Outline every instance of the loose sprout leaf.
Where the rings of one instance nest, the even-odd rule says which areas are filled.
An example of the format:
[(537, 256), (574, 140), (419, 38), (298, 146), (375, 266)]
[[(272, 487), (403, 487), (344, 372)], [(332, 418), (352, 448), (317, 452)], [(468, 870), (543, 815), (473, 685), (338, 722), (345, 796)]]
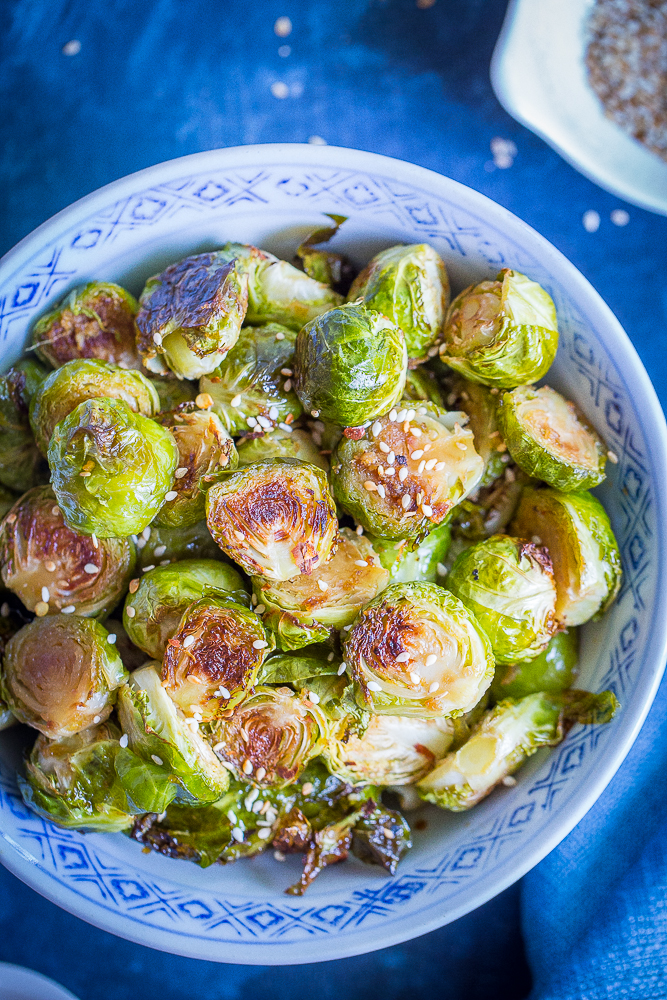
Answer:
[(332, 825), (314, 833), (314, 837), (310, 844), (304, 863), (304, 870), (298, 882), (286, 890), (287, 894), (301, 896), (325, 867), (347, 859), (352, 843), (352, 829), (362, 813), (358, 811)]
[(382, 866), (390, 875), (394, 875), (401, 859), (412, 846), (410, 827), (406, 819), (397, 811), (377, 806), (372, 800), (364, 806), (360, 817), (354, 825), (352, 840), (352, 851), (361, 861)]
[(354, 271), (347, 258), (340, 254), (326, 250), (318, 249), (318, 245), (326, 243), (336, 235), (340, 226), (346, 221), (348, 217), (329, 213), (324, 213), (334, 222), (333, 226), (316, 228), (301, 242), (296, 251), (296, 256), (301, 263), (305, 272), (312, 278), (331, 287), (336, 291), (343, 294), (347, 292), (354, 276)]
[(163, 767), (159, 767), (152, 761), (144, 760), (128, 748), (120, 748), (115, 758), (114, 764), (116, 772), (134, 810), (141, 813), (162, 813), (177, 795), (178, 785), (165, 772)]
[(562, 703), (562, 708), (561, 712), (563, 723), (567, 726), (577, 723), (584, 725), (599, 724), (606, 724), (610, 722), (620, 707), (620, 703), (613, 692), (608, 690), (596, 694), (575, 689), (562, 692), (560, 696)]
[(305, 684), (311, 679), (321, 676), (338, 676), (340, 657), (331, 656), (331, 660), (328, 659), (329, 650), (327, 646), (314, 647), (295, 653), (277, 653), (264, 660), (257, 679), (259, 684), (289, 684), (299, 688)]

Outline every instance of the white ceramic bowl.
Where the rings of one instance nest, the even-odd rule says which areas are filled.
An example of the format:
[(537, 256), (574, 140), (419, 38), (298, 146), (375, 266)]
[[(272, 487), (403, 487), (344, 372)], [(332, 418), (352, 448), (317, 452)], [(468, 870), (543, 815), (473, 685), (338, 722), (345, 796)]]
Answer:
[(415, 833), (415, 845), (394, 878), (354, 860), (327, 870), (301, 900), (282, 891), (296, 879), (300, 863), (294, 856), (281, 865), (269, 855), (203, 871), (192, 864), (143, 853), (139, 845), (123, 836), (61, 831), (24, 808), (14, 781), (17, 731), (0, 734), (0, 858), (21, 879), (62, 907), (107, 930), (146, 945), (194, 957), (237, 963), (276, 964), (320, 961), (370, 951), (422, 934), (472, 910), (523, 875), (562, 839), (593, 804), (628, 752), (653, 698), (663, 668), (667, 611), (663, 581), (667, 576), (665, 549), (665, 424), (655, 393), (624, 331), (590, 285), (548, 242), (500, 206), (445, 177), (398, 160), (345, 149), (299, 145), (269, 145), (212, 151), (161, 164), (110, 185), (71, 206), (25, 239), (0, 264), (1, 341), (4, 364), (19, 356), (32, 320), (73, 285), (95, 278), (114, 279), (138, 293), (144, 280), (171, 262), (231, 239), (252, 242), (289, 257), (301, 235), (332, 211), (350, 216), (336, 242), (360, 264), (381, 248), (400, 242), (429, 241), (444, 256), (456, 291), (511, 264), (545, 285), (555, 299), (562, 327), (561, 346), (548, 380), (575, 399), (620, 458), (600, 492), (620, 542), (625, 570), (623, 592), (604, 620), (583, 629), (581, 685), (593, 690), (613, 687), (623, 707), (611, 726), (574, 728), (559, 748), (536, 755), (519, 774), (516, 787), (500, 789), (470, 813), (456, 815), (426, 808), (427, 829)]
[(602, 105), (588, 82), (585, 60), (587, 21), (595, 0), (511, 0), (492, 61), (491, 78), (496, 95), (510, 115), (543, 138), (577, 169), (598, 185), (634, 204), (658, 213), (667, 214), (667, 163), (651, 152), (605, 116)]

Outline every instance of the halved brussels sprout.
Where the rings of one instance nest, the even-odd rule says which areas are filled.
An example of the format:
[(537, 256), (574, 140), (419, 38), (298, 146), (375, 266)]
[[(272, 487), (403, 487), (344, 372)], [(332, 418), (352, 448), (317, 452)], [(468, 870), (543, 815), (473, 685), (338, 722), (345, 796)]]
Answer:
[(118, 366), (95, 360), (77, 360), (69, 362), (49, 374), (39, 387), (30, 404), (30, 421), (37, 445), (45, 456), (48, 452), (49, 444), (56, 426), (80, 404), (88, 399), (105, 398), (123, 401), (133, 413), (152, 418), (160, 409), (159, 397), (152, 383), (138, 371), (122, 369)]
[(226, 710), (234, 708), (253, 689), (261, 664), (273, 645), (257, 615), (242, 606), (221, 598), (206, 597), (189, 605), (184, 612), (177, 631), (168, 641), (162, 667), (162, 683), (167, 693), (179, 707), (197, 721), (209, 722)]
[(155, 376), (150, 379), (158, 394), (160, 405), (160, 414), (175, 410), (185, 403), (194, 403), (198, 392), (198, 384), (184, 379), (179, 379), (171, 373), (164, 376)]
[(484, 473), (479, 485), (482, 489), (489, 486), (505, 472), (507, 465), (511, 460), (506, 444), (501, 435), (497, 413), (499, 396), (497, 390), (491, 391), (487, 386), (466, 380), (454, 374), (452, 387), (447, 399), (448, 404), (465, 412), (469, 418), (469, 427), (474, 436), (475, 448), (484, 461)]
[(354, 276), (355, 270), (345, 256), (326, 249), (318, 249), (319, 245), (328, 242), (338, 231), (340, 226), (346, 221), (348, 217), (330, 213), (325, 213), (333, 222), (334, 226), (319, 227), (312, 231), (297, 248), (296, 256), (306, 274), (342, 294), (348, 291)]
[(112, 710), (118, 687), (126, 681), (127, 673), (106, 629), (93, 619), (61, 614), (36, 619), (24, 627), (12, 637), (6, 647), (0, 684), (0, 694), (16, 718), (54, 739), (78, 733), (93, 725), (106, 720)]
[(149, 371), (161, 374), (170, 368), (179, 378), (196, 379), (214, 370), (236, 342), (248, 306), (248, 276), (236, 257), (223, 250), (191, 256), (169, 266), (160, 274), (148, 279), (140, 299), (140, 308), (136, 320), (139, 332), (137, 343), (144, 364)]
[(120, 732), (113, 723), (104, 723), (89, 728), (82, 732), (55, 740), (39, 735), (25, 764), (27, 781), (19, 776), (18, 781), (24, 800), (30, 809), (49, 821), (66, 828), (81, 828), (98, 831), (116, 832), (128, 829), (133, 823), (135, 810), (129, 802), (115, 768), (115, 761), (121, 749), (119, 742)]
[(495, 535), (470, 547), (459, 556), (447, 577), (446, 587), (462, 601), (472, 613), (489, 638), (496, 662), (511, 663), (532, 660), (545, 648), (559, 625), (555, 614), (556, 592), (553, 569), (547, 550), (531, 542), (504, 535)]
[(136, 558), (135, 546), (130, 538), (104, 538), (96, 539), (78, 534), (66, 525), (50, 486), (40, 486), (28, 491), (14, 506), (0, 527), (0, 558), (3, 584), (18, 596), (26, 607), (40, 615), (57, 613), (64, 608), (79, 615), (101, 617), (113, 609), (125, 591), (134, 569)]
[(473, 616), (458, 598), (435, 584), (415, 582), (391, 585), (362, 612), (344, 644), (344, 654), (348, 669), (353, 679), (358, 703), (377, 714), (432, 718), (460, 715), (472, 709), (490, 685), (495, 670), (490, 642)]
[(176, 565), (154, 568), (132, 582), (123, 613), (123, 625), (132, 642), (154, 659), (162, 659), (169, 641), (176, 633), (186, 608), (193, 602), (206, 597), (231, 597), (237, 603), (250, 603), (241, 576), (236, 570), (219, 560), (203, 559), (184, 559)]
[(123, 537), (140, 532), (149, 525), (171, 492), (178, 461), (178, 449), (172, 435), (153, 420), (133, 412), (123, 400), (105, 398), (83, 401), (55, 427), (48, 452), (54, 493), (68, 525), (82, 534), (95, 534), (101, 537)]
[(326, 458), (321, 454), (312, 437), (304, 430), (296, 429), (290, 432), (278, 428), (263, 434), (253, 434), (241, 439), (237, 444), (240, 465), (245, 466), (277, 458), (293, 459), (314, 465), (328, 473), (329, 464)]
[(565, 492), (589, 489), (604, 481), (607, 450), (603, 441), (574, 404), (549, 387), (521, 386), (500, 396), (498, 404), (498, 420), (512, 458), (527, 475), (540, 479)]
[(307, 412), (344, 426), (357, 426), (387, 411), (400, 400), (405, 384), (407, 365), (405, 337), (399, 327), (380, 313), (361, 305), (351, 303), (329, 311), (308, 323), (298, 334), (295, 352), (295, 386), (297, 394)]
[(447, 518), (452, 508), (477, 486), (483, 471), (483, 462), (475, 450), (472, 432), (460, 424), (467, 419), (462, 413), (449, 413), (423, 405), (391, 411), (364, 430), (362, 436), (342, 439), (332, 458), (332, 489), (336, 501), (371, 534), (390, 539), (420, 539)]
[(423, 367), (409, 369), (406, 376), (406, 382), (403, 392), (403, 400), (420, 401), (429, 402), (443, 409), (445, 408), (444, 398), (436, 377), (435, 373)]
[(430, 347), (441, 338), (450, 295), (449, 281), (443, 260), (429, 244), (395, 246), (378, 253), (355, 279), (348, 295), (348, 302), (362, 298), (365, 305), (385, 315), (404, 331), (409, 358), (419, 361), (426, 359)]
[(18, 492), (22, 492), (41, 482), (48, 481), (48, 468), (35, 444), (29, 420), (29, 405), (35, 391), (48, 372), (34, 361), (19, 362), (0, 378), (0, 484)]
[[(144, 761), (156, 765), (168, 781), (177, 786), (176, 795), (183, 800), (193, 799), (204, 802), (215, 801), (225, 792), (229, 784), (229, 772), (220, 762), (200, 733), (198, 722), (193, 718), (187, 718), (166, 692), (160, 679), (159, 664), (148, 663), (132, 673), (128, 683), (120, 689), (118, 697), (118, 715), (131, 750)], [(134, 784), (124, 775), (126, 786), (130, 787)]]
[(38, 355), (42, 360), (56, 368), (74, 359), (95, 358), (116, 364), (125, 369), (141, 369), (141, 363), (136, 346), (137, 329), (135, 320), (139, 305), (131, 294), (116, 284), (105, 282), (91, 282), (73, 290), (37, 321), (33, 328), (32, 341)]
[(205, 518), (206, 508), (205, 495), (201, 488), (219, 469), (234, 469), (238, 463), (238, 457), (234, 443), (216, 415), (200, 409), (182, 409), (158, 415), (157, 421), (169, 430), (175, 440), (178, 450), (178, 467), (175, 473), (172, 492), (177, 496), (167, 498), (154, 519), (155, 526), (178, 527), (187, 527)]
[(186, 559), (208, 559), (221, 560), (221, 551), (210, 534), (206, 521), (202, 520), (193, 525), (180, 528), (169, 528), (152, 524), (145, 528), (137, 537), (138, 569), (148, 571), (158, 566), (165, 566)]
[(558, 330), (556, 312), (552, 299), (540, 285), (516, 271), (504, 268), (494, 281), (485, 281), (467, 288), (454, 299), (448, 311), (440, 353), (442, 360), (470, 380), (499, 388), (511, 388), (537, 381), (544, 375), (554, 360), (558, 344)]
[(236, 343), (224, 360), (211, 374), (200, 379), (200, 392), (211, 396), (214, 411), (231, 434), (239, 434), (249, 429), (266, 430), (299, 417), (302, 412), (302, 406), (293, 389), (293, 370), (296, 333), (287, 327), (274, 323), (260, 326), (243, 328)]
[(229, 242), (222, 248), (222, 252), (237, 259), (238, 265), (248, 275), (248, 305), (246, 321), (252, 324), (260, 324), (274, 322), (282, 324), (296, 331), (315, 317), (340, 303), (343, 299), (326, 284), (314, 279), (287, 262), (253, 246)]
[(564, 493), (549, 488), (539, 489), (525, 488), (511, 529), (520, 536), (533, 538), (548, 549), (553, 566), (557, 592), (555, 615), (561, 625), (569, 627), (582, 624), (592, 618), (601, 616), (617, 595), (621, 585), (622, 571), (620, 554), (607, 514), (598, 500), (590, 493)]
[(444, 718), (427, 718), (374, 715), (362, 737), (350, 733), (345, 741), (331, 737), (322, 753), (331, 772), (352, 784), (403, 785), (412, 784), (421, 778), (445, 756), (453, 740), (454, 726), (452, 720)]
[(222, 550), (251, 575), (261, 575), (270, 580), (287, 580), (301, 573), (309, 574), (326, 562), (333, 551), (338, 532), (335, 507), (324, 472), (312, 465), (285, 459), (275, 459), (226, 473), (208, 491), (206, 503), (209, 530)]
[(590, 723), (606, 723), (612, 719), (618, 704), (613, 694), (608, 691), (596, 695), (581, 691), (569, 691), (562, 694), (535, 693), (518, 700), (507, 699), (485, 714), (461, 748), (445, 757), (416, 787), (422, 798), (450, 811), (463, 811), (475, 805), (541, 747), (555, 745), (561, 741), (567, 728), (575, 722)]
[(328, 638), (332, 632), (352, 623), (361, 609), (387, 586), (390, 578), (369, 540), (344, 527), (339, 534), (335, 554), (311, 575), (301, 575), (285, 581), (272, 582), (256, 576), (253, 580), (254, 591), (258, 601), (258, 607), (263, 607), (262, 617), (264, 625), (275, 634), (278, 647), (285, 649), (294, 649)]
[(321, 710), (305, 693), (298, 695), (289, 687), (259, 686), (232, 712), (217, 720), (211, 725), (208, 739), (217, 755), (232, 767), (237, 777), (260, 787), (280, 787), (291, 784), (299, 777), (308, 762), (321, 751), (326, 737), (326, 720)]
[(579, 647), (578, 634), (576, 628), (555, 633), (544, 651), (531, 661), (505, 666), (497, 666), (496, 672), (491, 688), (491, 693), (496, 702), (507, 698), (521, 698), (531, 694), (540, 692), (558, 694), (571, 686), (577, 674)]
[(442, 524), (427, 535), (426, 539), (413, 550), (406, 539), (398, 541), (371, 537), (369, 539), (379, 556), (381, 564), (389, 571), (392, 583), (410, 582), (414, 581), (433, 582), (444, 576), (443, 567), (451, 541), (451, 530), (449, 524)]

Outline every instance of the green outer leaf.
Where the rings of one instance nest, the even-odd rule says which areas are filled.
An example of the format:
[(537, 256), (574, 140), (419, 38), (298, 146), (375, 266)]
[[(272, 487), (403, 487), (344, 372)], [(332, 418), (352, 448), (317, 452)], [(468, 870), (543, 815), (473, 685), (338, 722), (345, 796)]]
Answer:
[(384, 567), (390, 572), (393, 583), (420, 581), (435, 583), (439, 577), (438, 565), (444, 563), (451, 541), (451, 526), (447, 523), (436, 527), (414, 550), (407, 544), (403, 544), (399, 541), (368, 536)]
[(237, 445), (240, 466), (250, 465), (263, 461), (279, 458), (289, 458), (315, 465), (328, 473), (329, 464), (326, 458), (320, 452), (310, 435), (306, 431), (299, 429), (290, 432), (276, 428), (263, 434), (259, 434), (242, 438)]
[(152, 812), (161, 814), (177, 795), (178, 787), (172, 776), (166, 775), (164, 769), (149, 761), (144, 760), (128, 748), (120, 748), (115, 758), (114, 765), (117, 774), (130, 802), (137, 812), (144, 813)]
[(403, 393), (403, 401), (427, 401), (442, 409), (446, 408), (445, 400), (434, 373), (423, 367), (409, 369), (406, 378), (406, 383)]
[(576, 677), (579, 652), (579, 636), (575, 627), (555, 634), (551, 639), (547, 648), (533, 660), (513, 665), (498, 665), (491, 689), (492, 696), (497, 702), (507, 698), (521, 698), (533, 693), (544, 692), (550, 694), (557, 694), (569, 688)]
[[(299, 688), (313, 678), (321, 676), (337, 676), (341, 658), (329, 653), (328, 647), (314, 647), (302, 653), (276, 653), (265, 660), (261, 667), (256, 683), (260, 685), (279, 684), (290, 684)], [(331, 661), (327, 658), (331, 654)]]

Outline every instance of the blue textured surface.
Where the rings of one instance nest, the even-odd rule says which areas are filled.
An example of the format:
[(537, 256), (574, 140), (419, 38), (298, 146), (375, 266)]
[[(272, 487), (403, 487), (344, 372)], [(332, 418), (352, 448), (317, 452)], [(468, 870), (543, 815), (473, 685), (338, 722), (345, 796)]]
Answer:
[[(147, 4), (32, 2), (2, 4), (0, 83), (2, 92), (0, 173), (5, 194), (0, 226), (3, 250), (59, 208), (107, 181), (160, 160), (214, 146), (267, 141), (303, 141), (316, 134), (333, 143), (387, 153), (431, 167), (486, 193), (518, 214), (559, 247), (589, 278), (625, 324), (665, 404), (664, 348), (667, 295), (664, 262), (667, 221), (629, 206), (630, 223), (621, 229), (610, 222), (609, 211), (623, 205), (578, 175), (540, 141), (511, 121), (497, 104), (488, 84), (488, 62), (505, 6), (495, 0), (440, 0), (429, 10), (418, 10), (413, 2), (261, 3), (253, 9), (236, 1), (225, 4), (168, 0)], [(419, 940), (376, 954), (325, 966), (272, 970), (214, 966), (157, 954), (96, 931), (48, 904), (0, 869), (0, 958), (32, 966), (61, 981), (82, 998), (159, 998), (264, 996), (387, 997), (522, 997), (529, 991), (529, 976), (519, 932), (519, 895), (523, 892), (523, 925), (539, 998), (660, 997), (667, 995), (665, 960), (667, 939), (661, 906), (667, 880), (664, 838), (667, 810), (662, 793), (667, 704), (663, 686), (640, 740), (605, 795), (568, 840), (517, 887), (455, 924)], [(510, 169), (493, 169), (489, 142), (496, 136), (515, 141), (519, 151)], [(289, 38), (276, 39), (272, 24), (279, 15), (290, 15), (294, 28)], [(580, 216), (591, 208), (603, 217), (598, 233), (585, 233)], [(279, 100), (269, 90), (276, 80), (301, 93)], [(81, 52), (69, 58), (60, 52), (65, 41), (80, 39)], [(281, 58), (277, 48), (287, 43), (293, 52)]]

